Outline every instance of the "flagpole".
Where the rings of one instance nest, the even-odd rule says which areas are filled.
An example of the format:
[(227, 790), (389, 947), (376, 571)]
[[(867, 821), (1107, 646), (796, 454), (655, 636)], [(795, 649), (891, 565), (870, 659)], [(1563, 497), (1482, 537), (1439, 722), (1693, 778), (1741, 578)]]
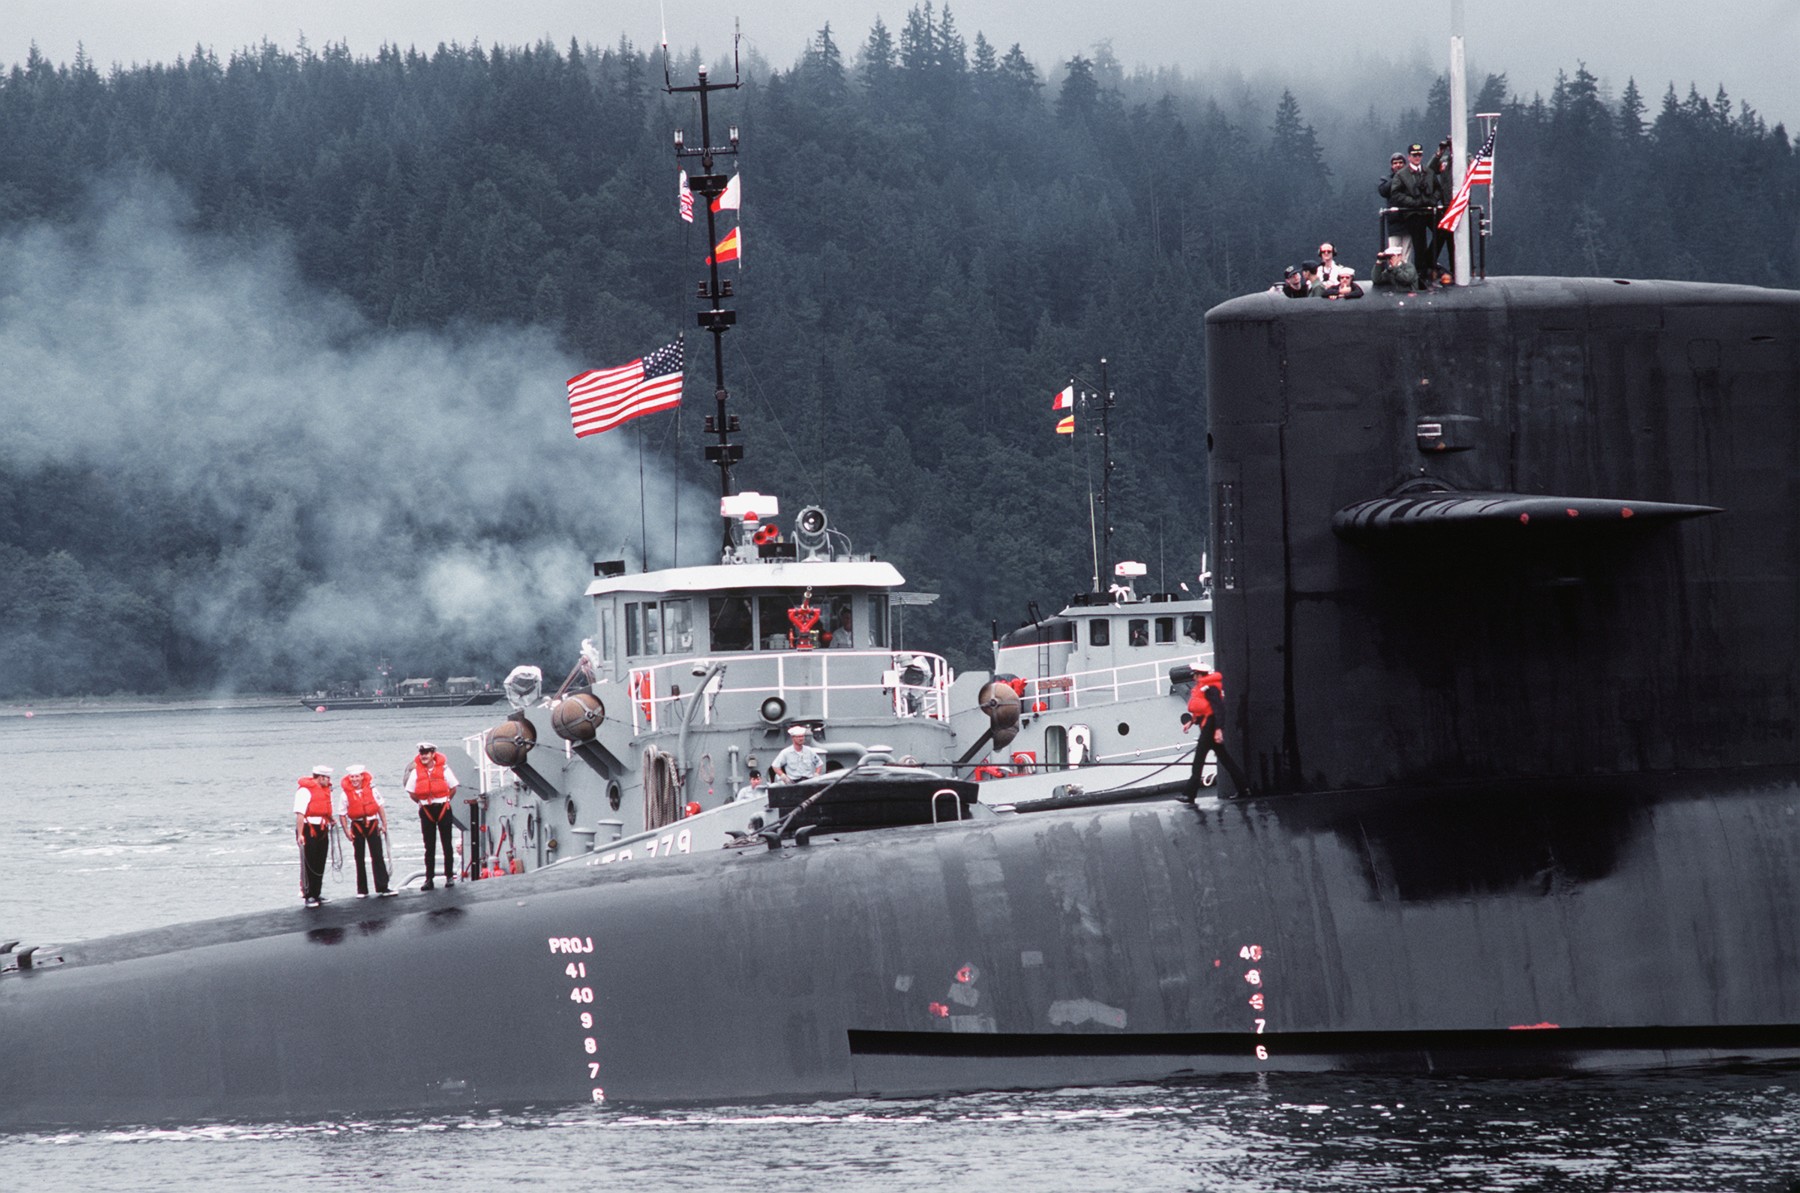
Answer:
[[(1084, 449), (1081, 454), (1089, 500), (1091, 557), (1093, 568), (1090, 591), (1098, 591), (1099, 579), (1099, 564), (1091, 464), (1091, 453)], [(1081, 415), (1085, 415), (1087, 393), (1083, 389), (1072, 400), (1071, 415), (1075, 415), (1079, 406)], [(1078, 434), (1071, 434), (1071, 450), (1077, 447)], [(1077, 421), (1073, 429), (1078, 433), (1082, 422)], [(1072, 389), (1079, 378), (1071, 377)]]
[[(1486, 201), (1483, 223), (1485, 227), (1481, 234), (1485, 236), (1492, 233), (1493, 225), (1494, 202), (1493, 198), (1495, 159), (1497, 155), (1497, 138), (1494, 149), (1490, 149), (1488, 156), (1489, 160)], [(1477, 118), (1483, 122), (1483, 136), (1485, 145), (1487, 135), (1496, 130), (1500, 113), (1480, 113)]]
[(1092, 575), (1091, 591), (1099, 592), (1099, 572), (1098, 549), (1096, 534), (1095, 500), (1090, 481), (1089, 496), (1090, 518), (1090, 540), (1094, 571)]
[(642, 566), (641, 571), (649, 572), (647, 552), (648, 544), (645, 484), (644, 435), (642, 420), (637, 420), (637, 441), (640, 489), (640, 554)]
[[(1464, 0), (1451, 0), (1450, 72), (1452, 195), (1460, 193), (1468, 167), (1466, 161), (1467, 117), (1467, 80), (1464, 37)], [(1457, 286), (1467, 286), (1471, 278), (1469, 220), (1458, 220), (1452, 234), (1453, 278)]]
[(1101, 538), (1102, 544), (1100, 565), (1101, 575), (1111, 571), (1112, 565), (1110, 542), (1112, 527), (1110, 497), (1110, 476), (1114, 467), (1110, 444), (1110, 411), (1114, 404), (1114, 397), (1107, 380), (1107, 358), (1100, 358), (1101, 379), (1100, 394), (1102, 417), (1101, 435), (1103, 450), (1103, 464), (1101, 510)]

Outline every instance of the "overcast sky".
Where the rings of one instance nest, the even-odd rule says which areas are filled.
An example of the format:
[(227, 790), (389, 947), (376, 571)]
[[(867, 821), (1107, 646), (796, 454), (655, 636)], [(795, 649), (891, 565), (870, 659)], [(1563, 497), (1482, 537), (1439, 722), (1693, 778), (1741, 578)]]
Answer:
[[(740, 20), (746, 42), (777, 66), (791, 65), (812, 32), (829, 21), (847, 55), (860, 45), (878, 14), (895, 29), (913, 4), (899, 0), (660, 0), (236, 0), (0, 0), (0, 62), (21, 62), (32, 42), (56, 63), (72, 60), (79, 42), (98, 64), (169, 61), (202, 43), (221, 55), (265, 39), (291, 50), (302, 33), (313, 47), (344, 41), (356, 55), (371, 55), (384, 41), (428, 50), (440, 42), (522, 45), (544, 38), (611, 44), (623, 33), (641, 47), (657, 43), (665, 10), (670, 45), (716, 55), (727, 51), (733, 18)], [(1549, 91), (1558, 68), (1572, 70), (1579, 59), (1618, 92), (1633, 75), (1653, 107), (1671, 80), (1683, 96), (1692, 81), (1710, 98), (1721, 82), (1734, 99), (1746, 100), (1772, 122), (1800, 122), (1800, 0), (1467, 0), (1467, 36), (1472, 70), (1508, 73), (1517, 92)], [(1285, 64), (1288, 72), (1315, 72), (1379, 59), (1445, 61), (1450, 0), (1285, 0), (1272, 4), (1194, 0), (1143, 0), (1115, 5), (1083, 0), (958, 0), (951, 6), (959, 28), (971, 43), (978, 30), (1003, 49), (1016, 42), (1042, 67), (1062, 61), (1108, 37), (1125, 67), (1170, 65), (1201, 73), (1226, 65), (1257, 73)], [(1373, 71), (1367, 85), (1378, 92), (1382, 74)]]

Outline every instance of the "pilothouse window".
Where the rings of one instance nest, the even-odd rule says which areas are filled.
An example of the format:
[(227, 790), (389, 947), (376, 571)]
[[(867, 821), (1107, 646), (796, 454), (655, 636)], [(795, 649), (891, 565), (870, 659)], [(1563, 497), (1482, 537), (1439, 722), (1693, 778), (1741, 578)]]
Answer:
[(1107, 646), (1110, 642), (1110, 622), (1103, 618), (1094, 618), (1089, 623), (1089, 637), (1091, 646)]
[(1207, 640), (1206, 629), (1206, 617), (1202, 614), (1188, 614), (1183, 617), (1183, 633), (1191, 641), (1197, 643), (1203, 643)]
[(888, 625), (889, 617), (889, 603), (886, 595), (871, 595), (868, 601), (869, 612), (864, 621), (865, 628), (859, 641), (868, 646), (877, 649), (886, 649), (889, 645)]
[(798, 595), (779, 594), (761, 596), (756, 599), (759, 642), (761, 650), (784, 650), (789, 648), (788, 631), (790, 627), (787, 612), (791, 604), (797, 603)]
[(743, 594), (709, 598), (710, 647), (711, 651), (748, 651), (755, 648), (751, 604), (751, 599)]
[(659, 614), (657, 602), (644, 602), (642, 606), (643, 612), (644, 654), (660, 654), (662, 650), (661, 620)]
[(1155, 619), (1155, 641), (1160, 644), (1174, 643), (1175, 639), (1175, 622), (1173, 617), (1160, 617)]
[(847, 648), (855, 646), (855, 618), (852, 611), (854, 598), (847, 596), (834, 596), (828, 599), (829, 619), (826, 629), (829, 635), (829, 645), (834, 648)]
[(662, 633), (663, 650), (668, 653), (688, 653), (694, 648), (689, 601), (682, 600), (663, 602)]

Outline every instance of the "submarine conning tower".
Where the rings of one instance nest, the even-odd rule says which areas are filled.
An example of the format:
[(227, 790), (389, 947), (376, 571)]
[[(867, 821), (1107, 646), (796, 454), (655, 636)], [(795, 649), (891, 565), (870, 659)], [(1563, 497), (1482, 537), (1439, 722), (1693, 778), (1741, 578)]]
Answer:
[(1712, 284), (1514, 277), (1423, 296), (1376, 290), (1361, 302), (1291, 301), (1275, 294), (1240, 297), (1208, 312), (1209, 473), (1219, 668), (1227, 678), (1225, 724), (1259, 794), (1425, 784), (1470, 784), (1796, 765), (1800, 752), (1800, 292)]

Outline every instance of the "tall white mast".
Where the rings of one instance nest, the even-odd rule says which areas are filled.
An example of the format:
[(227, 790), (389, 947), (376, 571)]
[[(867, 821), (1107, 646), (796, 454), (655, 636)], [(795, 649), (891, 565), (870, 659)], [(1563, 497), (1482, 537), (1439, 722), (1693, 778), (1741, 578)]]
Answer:
[[(1460, 192), (1467, 170), (1467, 84), (1464, 39), (1464, 0), (1451, 0), (1450, 72), (1450, 135), (1452, 142), (1452, 195)], [(1468, 285), (1471, 277), (1469, 218), (1461, 219), (1453, 233), (1454, 281), (1457, 286)]]

